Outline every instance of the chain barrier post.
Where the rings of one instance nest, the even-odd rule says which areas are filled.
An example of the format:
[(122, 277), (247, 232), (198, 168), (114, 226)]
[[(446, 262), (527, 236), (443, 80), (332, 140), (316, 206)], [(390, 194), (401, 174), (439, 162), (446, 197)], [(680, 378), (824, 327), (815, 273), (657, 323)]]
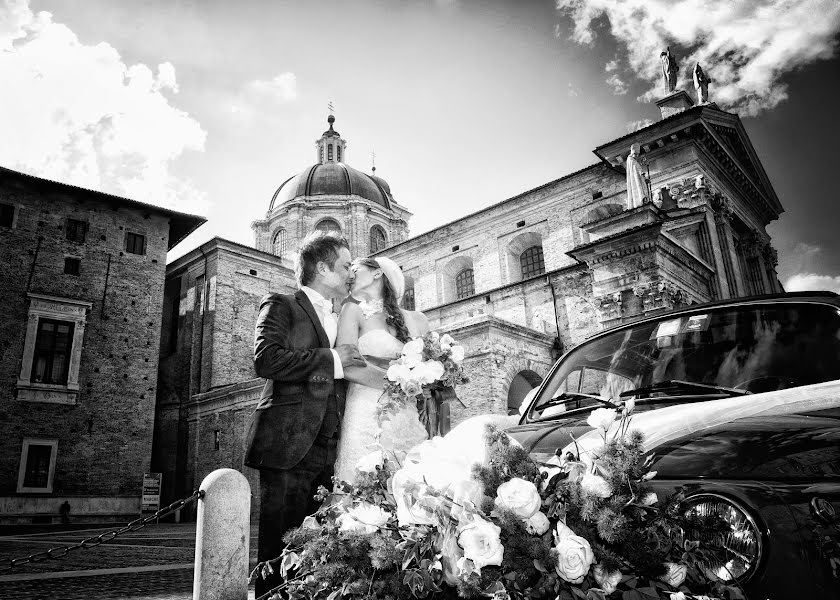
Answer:
[(193, 600), (248, 600), (248, 586), (250, 505), (250, 485), (243, 474), (233, 469), (226, 468), (213, 471), (201, 482), (200, 490), (205, 493), (198, 505), (196, 534)]

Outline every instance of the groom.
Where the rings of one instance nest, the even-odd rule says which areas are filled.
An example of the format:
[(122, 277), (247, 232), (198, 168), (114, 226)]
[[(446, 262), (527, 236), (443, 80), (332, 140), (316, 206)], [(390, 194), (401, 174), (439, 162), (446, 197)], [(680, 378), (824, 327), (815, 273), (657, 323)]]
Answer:
[[(312, 498), (321, 484), (331, 490), (339, 431), (344, 404), (343, 371), (350, 366), (364, 366), (365, 362), (354, 345), (334, 346), (337, 330), (332, 301), (347, 297), (351, 258), (347, 240), (334, 235), (316, 232), (306, 238), (300, 248), (296, 274), (301, 288), (294, 295), (270, 294), (262, 298), (255, 330), (254, 362), (257, 375), (266, 379), (261, 398), (247, 426), (245, 465), (260, 470), (260, 505), (258, 561), (263, 562), (279, 557), (284, 547), (282, 537), (289, 528), (299, 526), (307, 515), (314, 513), (320, 505)], [(258, 598), (281, 583), (277, 574), (257, 581), (255, 592)]]

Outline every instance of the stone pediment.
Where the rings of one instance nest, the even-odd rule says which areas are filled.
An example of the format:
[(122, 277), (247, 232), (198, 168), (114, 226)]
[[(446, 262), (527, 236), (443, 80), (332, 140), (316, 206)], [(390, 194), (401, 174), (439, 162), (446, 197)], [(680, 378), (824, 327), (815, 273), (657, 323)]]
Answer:
[(652, 159), (668, 152), (668, 147), (678, 144), (694, 143), (704, 150), (711, 158), (719, 169), (729, 177), (734, 187), (740, 189), (758, 212), (766, 217), (767, 221), (776, 219), (784, 210), (738, 116), (721, 110), (714, 103), (693, 106), (639, 130), (597, 147), (593, 152), (602, 160), (617, 170), (624, 172), (624, 164), (632, 144), (640, 143), (642, 157), (648, 156)]

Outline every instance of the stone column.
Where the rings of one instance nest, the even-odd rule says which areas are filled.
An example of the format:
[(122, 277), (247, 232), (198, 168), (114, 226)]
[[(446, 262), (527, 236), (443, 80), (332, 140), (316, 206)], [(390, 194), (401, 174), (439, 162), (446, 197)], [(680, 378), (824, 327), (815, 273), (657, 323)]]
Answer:
[(740, 295), (741, 288), (738, 285), (733, 259), (734, 246), (731, 231), (731, 221), (733, 216), (733, 212), (728, 200), (722, 197), (718, 197), (713, 203), (713, 207), (715, 211), (715, 224), (718, 236), (718, 240), (723, 262), (723, 269), (729, 297), (736, 297)]

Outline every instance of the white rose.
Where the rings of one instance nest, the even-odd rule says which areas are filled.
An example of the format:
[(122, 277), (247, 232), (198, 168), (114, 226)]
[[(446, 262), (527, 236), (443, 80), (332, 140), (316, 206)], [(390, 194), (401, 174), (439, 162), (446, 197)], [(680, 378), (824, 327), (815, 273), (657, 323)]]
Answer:
[(616, 409), (599, 408), (592, 412), (587, 419), (587, 423), (592, 427), (606, 432), (615, 421), (617, 413)]
[(336, 522), (339, 526), (340, 531), (346, 531), (367, 534), (375, 533), (378, 529), (386, 524), (392, 514), (378, 506), (368, 503), (362, 503), (336, 518)]
[(396, 363), (388, 367), (387, 374), (389, 381), (396, 382), (401, 382), (405, 381), (410, 377), (411, 371), (407, 365), (400, 363)]
[(676, 592), (674, 593), (670, 593), (670, 600), (688, 600), (683, 592)]
[(538, 511), (525, 521), (525, 527), (528, 533), (532, 535), (536, 535), (540, 536), (547, 532), (550, 527), (550, 522), (547, 516), (542, 511)]
[(463, 361), (465, 354), (464, 346), (456, 345), (451, 347), (451, 358), (456, 364), (460, 364)]
[(424, 361), (415, 366), (412, 372), (413, 377), (421, 384), (430, 384), (436, 381), (442, 377), (445, 371), (442, 363), (438, 361), (431, 360), (427, 361)]
[(363, 472), (370, 473), (376, 472), (377, 467), (382, 467), (384, 464), (384, 456), (382, 450), (376, 450), (361, 457), (357, 462), (355, 466), (356, 469)]
[(523, 519), (527, 519), (539, 510), (541, 503), (539, 492), (534, 484), (521, 478), (514, 478), (498, 486), (497, 495), (495, 501), (495, 505), (500, 508), (511, 510), (518, 516)]
[(603, 565), (599, 563), (593, 567), (593, 575), (596, 582), (600, 588), (607, 596), (611, 594), (615, 591), (618, 584), (621, 580), (622, 576), (621, 572), (617, 570), (611, 572), (607, 572)]
[(487, 565), (501, 565), (504, 549), (500, 541), (501, 527), (477, 517), (472, 521), (461, 527), (457, 543), (464, 549), (464, 557), (472, 561), (478, 570)]
[(455, 340), (448, 334), (444, 334), (440, 337), (439, 342), (441, 346), (445, 345), (450, 347), (454, 345), (455, 344)]
[(581, 479), (580, 484), (583, 491), (591, 495), (603, 498), (607, 498), (611, 496), (613, 491), (609, 483), (605, 479), (598, 475), (587, 472)]
[(594, 560), (594, 554), (588, 541), (582, 537), (575, 535), (573, 531), (561, 521), (557, 525), (557, 539), (556, 548), (558, 555), (555, 570), (561, 578), (573, 584), (580, 584), (588, 572)]
[(665, 566), (667, 570), (666, 574), (658, 578), (665, 583), (675, 588), (680, 586), (685, 580), (687, 573), (687, 565), (670, 562), (666, 562)]
[(406, 364), (409, 367), (413, 368), (422, 361), (423, 357), (424, 342), (422, 338), (417, 338), (410, 341), (405, 344), (402, 351), (402, 362)]

